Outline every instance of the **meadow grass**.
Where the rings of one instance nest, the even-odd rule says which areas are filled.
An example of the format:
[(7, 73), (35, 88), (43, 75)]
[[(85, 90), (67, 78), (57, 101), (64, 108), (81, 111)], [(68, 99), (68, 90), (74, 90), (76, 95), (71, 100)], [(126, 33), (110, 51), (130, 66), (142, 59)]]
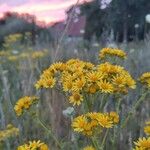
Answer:
[[(148, 40), (137, 43), (133, 42), (126, 45), (120, 44), (117, 45), (125, 55), (121, 55), (114, 53), (110, 53), (110, 48), (106, 49), (102, 56), (98, 56), (102, 49), (101, 44), (96, 47), (92, 46), (87, 51), (81, 42), (74, 44), (67, 42), (63, 44), (57, 53), (57, 60), (54, 59), (56, 49), (47, 45), (43, 48), (36, 47), (32, 47), (28, 45), (22, 46), (18, 41), (20, 37), (15, 37), (9, 37), (5, 42), (5, 50), (0, 51), (0, 112), (1, 120), (0, 143), (1, 149), (5, 149), (10, 150), (14, 149), (23, 150), (25, 142), (31, 148), (34, 144), (42, 150), (52, 149), (77, 150), (83, 149), (86, 150), (101, 150), (105, 149), (124, 150), (143, 148), (141, 143), (144, 141), (147, 148), (150, 148), (149, 131), (149, 123), (144, 123), (150, 119), (149, 86), (149, 75), (139, 78), (144, 72), (149, 72), (150, 68), (149, 51), (150, 46)], [(115, 72), (108, 73), (107, 66), (111, 71), (119, 65), (125, 68), (120, 68)], [(28, 143), (28, 141), (36, 140), (38, 142)], [(147, 138), (138, 140), (139, 137), (147, 137)], [(119, 75), (122, 78), (117, 82)], [(35, 101), (32, 96), (37, 96)], [(133, 141), (137, 141), (136, 147)], [(11, 39), (15, 38), (15, 42)], [(143, 127), (147, 126), (147, 130)], [(12, 124), (11, 127), (7, 125)], [(70, 88), (69, 84), (72, 84)], [(110, 64), (105, 62), (110, 62)]]

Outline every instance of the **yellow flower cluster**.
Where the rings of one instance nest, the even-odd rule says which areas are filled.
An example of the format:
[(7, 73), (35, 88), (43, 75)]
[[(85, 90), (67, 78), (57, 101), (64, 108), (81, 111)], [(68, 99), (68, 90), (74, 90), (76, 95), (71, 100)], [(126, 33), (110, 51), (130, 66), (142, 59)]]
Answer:
[(19, 55), (18, 56), (18, 60), (20, 58), (24, 59), (32, 57), (30, 58), (35, 59), (41, 58), (45, 56), (46, 56), (47, 52), (46, 50), (42, 50), (40, 51), (34, 51), (24, 52)]
[(108, 56), (116, 56), (120, 58), (124, 58), (122, 59), (126, 58), (126, 53), (122, 50), (114, 48), (104, 48), (101, 50), (100, 51), (99, 55), (100, 59), (103, 59), (107, 57)]
[(17, 150), (49, 150), (48, 146), (44, 143), (39, 140), (37, 141), (29, 141), (29, 143), (27, 144), (22, 145), (17, 148)]
[(132, 150), (150, 150), (150, 137), (147, 138), (143, 137), (144, 138), (139, 138), (137, 142), (134, 142), (135, 146), (136, 145), (135, 149)]
[(19, 99), (16, 104), (14, 108), (15, 112), (16, 112), (17, 116), (21, 116), (24, 110), (29, 109), (31, 105), (37, 101), (38, 99), (39, 98), (35, 96), (29, 97), (30, 96), (26, 96), (24, 97)]
[(14, 59), (10, 59), (12, 58), (15, 58), (15, 60), (19, 60), (30, 58), (34, 59), (38, 59), (43, 57), (46, 56), (47, 52), (45, 51), (36, 51), (32, 52), (22, 52), (21, 54), (17, 55), (11, 55), (7, 57), (9, 59), (7, 60), (14, 61)]
[(92, 146), (88, 146), (84, 148), (82, 149), (84, 150), (97, 150)]
[(10, 61), (17, 61), (18, 59), (18, 57), (13, 55), (12, 56), (8, 56), (7, 59)]
[(42, 51), (36, 51), (31, 53), (31, 57), (34, 59), (36, 59), (44, 57), (47, 53)]
[(5, 57), (9, 55), (9, 52), (7, 51), (1, 50), (0, 53), (1, 58), (2, 56), (6, 56)]
[(140, 77), (139, 79), (141, 83), (146, 85), (146, 86), (150, 87), (150, 72), (145, 72), (147, 73), (143, 73)]
[(128, 88), (130, 88), (134, 89), (135, 87), (135, 82), (129, 73), (122, 67), (117, 65), (113, 65), (107, 62), (102, 64), (98, 65), (97, 66), (89, 62), (82, 61), (78, 59), (72, 59), (64, 63), (59, 62), (54, 64), (53, 64), (47, 69), (46, 69), (40, 77), (40, 79), (36, 82), (35, 86), (37, 89), (42, 88), (52, 88), (56, 85), (62, 88), (64, 92), (68, 92), (70, 96), (69, 98), (69, 102), (74, 104), (72, 105), (79, 105), (83, 100), (83, 93), (91, 94), (95, 94), (96, 92), (105, 93), (126, 93), (128, 92)]
[(8, 44), (16, 42), (22, 38), (22, 34), (12, 34), (8, 36), (6, 36), (4, 40), (5, 40), (5, 43), (10, 43)]
[[(112, 92), (117, 93), (115, 92), (122, 93), (126, 93), (128, 92), (128, 88), (134, 89), (136, 86), (136, 84), (134, 80), (128, 72), (122, 67), (118, 65), (113, 65), (107, 62), (106, 63), (100, 64), (98, 67), (99, 72), (102, 72), (104, 76), (103, 79), (102, 86), (101, 84), (99, 85), (103, 91), (110, 92)], [(109, 90), (111, 91), (106, 91)]]
[(91, 112), (93, 113), (88, 113), (84, 115), (79, 116), (74, 119), (72, 123), (72, 128), (73, 126), (74, 131), (81, 133), (87, 136), (90, 136), (97, 132), (95, 131), (100, 131), (100, 129), (105, 128), (111, 128), (116, 124), (119, 122), (119, 115), (115, 112), (105, 113)]
[(145, 135), (146, 133), (149, 137), (150, 135), (150, 121), (146, 122), (146, 127), (145, 125), (144, 129)]
[(145, 134), (149, 137), (145, 138), (147, 137), (139, 138), (137, 142), (134, 142), (135, 146), (135, 149), (132, 150), (150, 150), (150, 136), (149, 138), (150, 134), (150, 121), (146, 122), (146, 127), (145, 125), (144, 130)]
[(5, 141), (7, 138), (17, 136), (19, 133), (19, 129), (10, 124), (8, 124), (6, 129), (4, 130), (0, 130), (0, 142), (3, 141)]

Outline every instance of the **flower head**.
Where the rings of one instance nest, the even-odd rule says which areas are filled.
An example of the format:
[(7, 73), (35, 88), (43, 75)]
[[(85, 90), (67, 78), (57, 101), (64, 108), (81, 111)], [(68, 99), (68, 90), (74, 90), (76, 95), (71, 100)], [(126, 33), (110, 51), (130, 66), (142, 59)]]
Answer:
[(115, 56), (120, 58), (124, 58), (122, 59), (126, 58), (126, 53), (122, 50), (114, 48), (104, 48), (100, 51), (99, 55), (100, 59), (103, 59), (107, 57), (108, 56)]
[(17, 116), (21, 116), (24, 110), (26, 110), (30, 108), (30, 106), (38, 100), (38, 97), (34, 96), (30, 97), (29, 96), (25, 96), (25, 97), (19, 99), (16, 104), (14, 108), (15, 112), (16, 112)]
[(139, 79), (141, 83), (145, 85), (149, 88), (150, 88), (150, 72), (145, 72), (147, 73), (143, 73), (140, 77)]
[(84, 150), (97, 150), (92, 146), (87, 146), (82, 149)]
[(145, 125), (144, 129), (145, 135), (146, 133), (149, 137), (150, 133), (150, 121), (146, 122), (146, 127)]
[(100, 89), (103, 93), (112, 93), (113, 91), (113, 85), (105, 80), (104, 81), (100, 81), (98, 84), (98, 85)]
[(113, 122), (107, 114), (102, 114), (98, 116), (97, 120), (100, 126), (104, 127), (105, 128), (111, 128), (113, 126)]
[(81, 133), (87, 136), (91, 136), (95, 133), (99, 133), (96, 131), (99, 131), (103, 129), (104, 128), (112, 128), (113, 126), (114, 125), (118, 123), (119, 121), (119, 119), (117, 113), (113, 112), (112, 111), (109, 115), (109, 113), (104, 113), (93, 112), (89, 113), (79, 116), (74, 119), (72, 123), (72, 128), (73, 126), (74, 131)]
[(110, 118), (114, 124), (118, 124), (119, 120), (119, 115), (115, 112), (110, 112), (109, 114)]
[(25, 144), (18, 147), (17, 150), (38, 150), (36, 149), (41, 150), (49, 150), (48, 146), (44, 143), (39, 140), (37, 141), (29, 141), (28, 144)]
[(141, 149), (140, 150), (142, 149), (143, 150), (149, 150), (150, 148), (150, 137), (148, 138), (142, 137), (144, 138), (139, 138), (137, 142), (134, 142), (135, 146), (136, 146), (135, 150)]
[(6, 129), (2, 130), (0, 130), (0, 142), (4, 141), (9, 138), (12, 137), (18, 136), (19, 134), (19, 129), (15, 127), (11, 124), (8, 124)]
[(72, 105), (80, 105), (83, 100), (83, 97), (80, 93), (76, 92), (72, 94), (69, 98), (69, 102), (72, 103), (74, 104)]
[(73, 121), (72, 126), (74, 129), (74, 131), (79, 132), (80, 134), (80, 132), (84, 134), (85, 135), (90, 136), (88, 135), (92, 135), (92, 125), (91, 127), (89, 123), (88, 125), (88, 121), (87, 118), (83, 115), (76, 117)]

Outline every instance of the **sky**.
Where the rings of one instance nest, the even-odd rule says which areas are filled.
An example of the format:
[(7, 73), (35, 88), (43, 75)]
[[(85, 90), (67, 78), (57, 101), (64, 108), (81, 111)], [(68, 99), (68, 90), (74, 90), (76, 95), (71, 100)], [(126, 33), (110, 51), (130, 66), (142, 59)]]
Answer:
[[(65, 15), (65, 10), (67, 10), (71, 5), (75, 4), (77, 0), (0, 0), (0, 17), (2, 17), (3, 13), (9, 11), (21, 13), (27, 13), (35, 15), (39, 21), (45, 21), (46, 23), (53, 22), (61, 20), (64, 20), (66, 16)], [(93, 1), (91, 0), (80, 0), (80, 4), (81, 3), (85, 1)]]

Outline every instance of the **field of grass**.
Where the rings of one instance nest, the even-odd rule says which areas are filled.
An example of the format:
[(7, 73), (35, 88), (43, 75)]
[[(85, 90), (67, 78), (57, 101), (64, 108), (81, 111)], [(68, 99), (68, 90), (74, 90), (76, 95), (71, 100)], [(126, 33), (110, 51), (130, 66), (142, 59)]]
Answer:
[[(134, 42), (126, 44), (118, 44), (116, 49), (108, 48), (103, 48), (100, 44), (95, 47), (92, 43), (89, 50), (85, 49), (81, 41), (74, 45), (66, 42), (59, 49), (46, 45), (43, 49), (39, 46), (30, 46), (28, 39), (25, 45), (21, 43), (21, 35), (11, 35), (5, 39), (4, 49), (0, 51), (0, 141), (0, 150), (38, 150), (103, 150), (150, 150), (150, 100), (149, 96), (150, 80), (150, 39), (144, 41)], [(28, 144), (29, 141), (37, 141), (33, 143)], [(37, 142), (39, 139), (41, 143)], [(27, 39), (29, 35), (27, 33)]]

